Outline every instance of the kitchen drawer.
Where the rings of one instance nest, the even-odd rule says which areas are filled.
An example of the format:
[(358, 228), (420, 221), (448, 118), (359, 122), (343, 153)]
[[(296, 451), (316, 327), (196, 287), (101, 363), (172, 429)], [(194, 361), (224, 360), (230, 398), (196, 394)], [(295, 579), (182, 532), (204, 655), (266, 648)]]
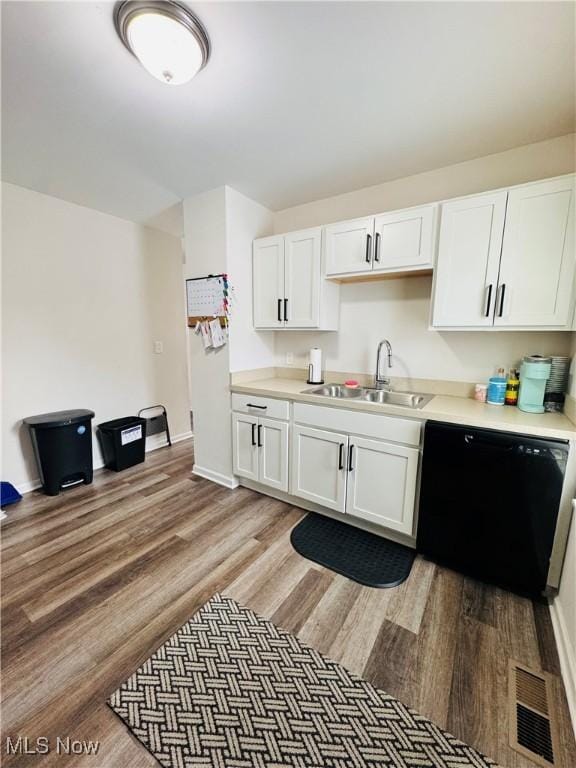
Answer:
[(277, 399), (236, 393), (232, 393), (232, 410), (236, 412), (249, 413), (255, 416), (263, 416), (270, 418), (285, 420), (289, 420), (289, 402)]
[(414, 446), (419, 446), (422, 425), (421, 421), (380, 414), (352, 411), (344, 408), (319, 406), (300, 403), (294, 403), (294, 421), (298, 423), (351, 434), (355, 434), (382, 439)]

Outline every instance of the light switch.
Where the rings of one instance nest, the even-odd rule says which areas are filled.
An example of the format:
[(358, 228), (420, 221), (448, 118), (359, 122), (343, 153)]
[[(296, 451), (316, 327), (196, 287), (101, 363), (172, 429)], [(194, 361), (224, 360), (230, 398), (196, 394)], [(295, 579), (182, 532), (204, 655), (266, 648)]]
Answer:
[(154, 344), (154, 353), (159, 354), (163, 353), (163, 342), (161, 341), (155, 341)]
[(294, 362), (294, 356), (293, 352), (287, 352), (286, 355), (286, 364), (288, 365), (292, 365)]

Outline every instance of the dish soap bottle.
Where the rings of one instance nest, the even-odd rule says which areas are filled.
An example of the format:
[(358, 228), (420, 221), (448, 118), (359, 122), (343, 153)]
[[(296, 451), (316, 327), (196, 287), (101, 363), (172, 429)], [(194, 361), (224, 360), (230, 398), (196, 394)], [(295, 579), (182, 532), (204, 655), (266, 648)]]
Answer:
[(505, 405), (516, 406), (518, 401), (519, 381), (519, 374), (517, 370), (513, 368), (511, 368), (508, 376), (505, 397)]

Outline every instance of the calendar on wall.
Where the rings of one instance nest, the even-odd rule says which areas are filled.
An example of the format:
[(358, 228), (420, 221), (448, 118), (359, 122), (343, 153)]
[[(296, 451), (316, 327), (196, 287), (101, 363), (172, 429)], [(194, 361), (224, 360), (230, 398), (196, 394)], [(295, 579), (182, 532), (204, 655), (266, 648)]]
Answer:
[(219, 318), (223, 327), (227, 325), (229, 310), (228, 279), (226, 274), (217, 275), (191, 279), (186, 280), (186, 290), (188, 325), (193, 328), (199, 322), (209, 319)]

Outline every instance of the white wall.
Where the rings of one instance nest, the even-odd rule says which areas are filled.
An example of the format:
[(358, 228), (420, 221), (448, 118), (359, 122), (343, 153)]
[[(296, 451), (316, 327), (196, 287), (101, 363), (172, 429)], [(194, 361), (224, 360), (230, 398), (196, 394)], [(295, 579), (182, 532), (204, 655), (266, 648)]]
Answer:
[(195, 446), (195, 472), (210, 479), (232, 486), (236, 484), (232, 471), (232, 454), (230, 420), (230, 370), (274, 366), (274, 350), (273, 333), (255, 333), (252, 328), (252, 290), (251, 261), (252, 239), (272, 232), (272, 214), (262, 206), (228, 187), (221, 187), (183, 201), (186, 262), (185, 277), (200, 277), (210, 274), (227, 273), (234, 290), (229, 342), (222, 349), (205, 351), (200, 339), (190, 330), (188, 344), (190, 391), (194, 420)]
[[(294, 365), (301, 367), (310, 346), (319, 346), (324, 350), (326, 368), (339, 371), (369, 373), (373, 371), (376, 346), (379, 339), (386, 337), (392, 342), (395, 358), (394, 376), (472, 381), (481, 381), (491, 374), (496, 366), (509, 366), (526, 353), (567, 354), (570, 343), (570, 333), (525, 332), (448, 332), (440, 333), (428, 330), (431, 287), (431, 278), (420, 277), (370, 283), (344, 284), (341, 289), (340, 332), (334, 333), (276, 332), (276, 365), (286, 365), (286, 353), (295, 354)], [(331, 222), (520, 183), (574, 171), (576, 163), (575, 137), (566, 136), (344, 194), (277, 212), (274, 217), (274, 232), (283, 232)]]
[[(189, 411), (186, 384), (185, 341), (182, 319), (184, 312), (181, 285), (181, 245), (176, 238), (115, 217), (8, 184), (3, 184), (3, 314), (3, 403), (2, 426), (3, 456), (2, 477), (25, 490), (38, 479), (28, 434), (21, 424), (22, 418), (33, 414), (71, 408), (90, 408), (96, 412), (94, 423), (136, 413), (140, 408), (160, 402), (167, 406), (173, 436), (189, 432)], [(163, 341), (164, 354), (153, 354), (153, 340)], [(100, 459), (99, 448), (94, 440), (96, 464)]]
[[(194, 416), (195, 452), (195, 472), (229, 485), (233, 485), (229, 396), (229, 344), (215, 350), (204, 351), (201, 340), (192, 329), (188, 329), (188, 351), (191, 406)], [(225, 188), (221, 187), (184, 200), (184, 236), (186, 260), (184, 270), (186, 279), (227, 272), (226, 247), (226, 207)]]
[(275, 365), (274, 332), (254, 332), (252, 328), (252, 268), (251, 264), (252, 242), (255, 238), (271, 234), (273, 230), (273, 213), (266, 208), (229, 187), (226, 187), (226, 240), (228, 273), (233, 290), (232, 313), (230, 329), (230, 372), (267, 367)]

